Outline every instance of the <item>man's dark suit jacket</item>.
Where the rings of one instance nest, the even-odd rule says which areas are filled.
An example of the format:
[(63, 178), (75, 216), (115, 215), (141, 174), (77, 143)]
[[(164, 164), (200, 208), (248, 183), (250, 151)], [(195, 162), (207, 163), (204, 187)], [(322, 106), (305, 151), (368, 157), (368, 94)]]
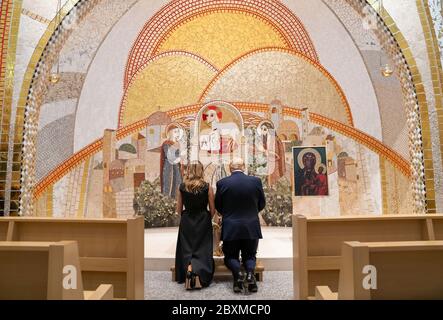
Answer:
[(266, 203), (262, 183), (259, 178), (245, 175), (242, 171), (234, 171), (231, 176), (222, 179), (217, 182), (217, 189), (215, 197), (215, 206), (217, 210), (223, 217), (222, 226), (221, 240), (226, 241), (249, 239), (258, 239), (262, 238), (260, 223), (258, 215), (259, 211), (263, 210)]

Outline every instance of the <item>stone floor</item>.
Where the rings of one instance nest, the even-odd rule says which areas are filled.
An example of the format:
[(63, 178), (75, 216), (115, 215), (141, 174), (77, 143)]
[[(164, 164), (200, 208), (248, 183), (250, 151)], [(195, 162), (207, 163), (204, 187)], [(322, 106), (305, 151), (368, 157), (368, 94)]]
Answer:
[(264, 281), (258, 283), (259, 287), (259, 291), (250, 295), (238, 294), (234, 294), (232, 290), (232, 282), (230, 278), (223, 277), (215, 278), (212, 284), (207, 288), (201, 290), (189, 291), (185, 290), (184, 285), (171, 281), (171, 273), (162, 271), (145, 271), (145, 299), (150, 300), (285, 300), (292, 299), (293, 295), (292, 276), (292, 272), (288, 271), (264, 271)]

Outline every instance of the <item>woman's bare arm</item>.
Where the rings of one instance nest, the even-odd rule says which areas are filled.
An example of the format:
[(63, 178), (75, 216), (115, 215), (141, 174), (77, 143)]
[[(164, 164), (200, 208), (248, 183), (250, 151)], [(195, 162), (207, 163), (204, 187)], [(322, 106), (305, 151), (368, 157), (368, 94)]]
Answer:
[(208, 198), (210, 214), (211, 214), (211, 217), (213, 217), (216, 211), (215, 209), (214, 196), (213, 190), (212, 187), (209, 187)]
[(181, 215), (183, 210), (183, 205), (182, 196), (180, 191), (178, 188), (176, 195), (177, 193), (177, 200), (176, 211), (178, 215)]

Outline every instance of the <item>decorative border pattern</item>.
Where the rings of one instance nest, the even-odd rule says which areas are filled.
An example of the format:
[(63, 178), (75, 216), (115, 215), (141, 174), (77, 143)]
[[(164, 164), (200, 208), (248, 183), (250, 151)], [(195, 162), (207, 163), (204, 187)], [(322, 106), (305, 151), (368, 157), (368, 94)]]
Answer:
[(190, 17), (210, 11), (218, 10), (233, 11), (243, 11), (257, 16), (266, 17), (272, 25), (279, 26), (280, 33), (284, 34), (290, 44), (290, 47), (305, 54), (312, 59), (318, 61), (318, 57), (313, 44), (302, 23), (287, 7), (278, 1), (266, 0), (175, 0), (168, 3), (153, 16), (144, 26), (133, 45), (129, 55), (124, 78), (124, 88), (126, 88), (132, 77), (148, 59), (154, 55), (165, 34), (171, 29), (175, 28), (180, 22)]
[(324, 75), (332, 84), (340, 96), (342, 102), (344, 106), (347, 117), (348, 123), (352, 126), (354, 126), (352, 114), (349, 104), (345, 95), (342, 89), (334, 77), (318, 62), (309, 58), (301, 53), (294, 50), (275, 47), (267, 47), (253, 50), (244, 54), (237, 58), (232, 62), (222, 69), (211, 81), (205, 89), (202, 94), (199, 100), (200, 103), (204, 101), (206, 97), (209, 92), (213, 87), (218, 80), (229, 70), (235, 65), (239, 62), (249, 57), (258, 53), (267, 52), (271, 52), (276, 51), (291, 54), (300, 58), (301, 58), (312, 65)]
[(6, 81), (7, 69), (7, 60), (8, 46), (10, 34), (11, 24), (11, 17), (13, 10), (13, 0), (9, 0), (5, 1), (2, 1), (0, 5), (0, 42), (0, 54), (1, 52), (0, 61), (0, 95), (3, 96), (6, 90), (5, 85)]
[(9, 41), (11, 24), (10, 24), (13, 7), (13, 1), (11, 0), (1, 1), (0, 8), (0, 55), (0, 97), (2, 101), (2, 106), (0, 110), (0, 166), (5, 169), (0, 169), (0, 216), (4, 214), (8, 211), (6, 198), (6, 194), (8, 191), (6, 187), (7, 169), (6, 171), (8, 154), (9, 130), (9, 125), (11, 113), (11, 99), (7, 100), (7, 90), (6, 86), (8, 74), (10, 71), (7, 66), (8, 52), (8, 43)]
[[(21, 152), (21, 184), (20, 215), (34, 215), (33, 189), (35, 185), (35, 172), (36, 140), (38, 128), (38, 123), (39, 113), (43, 98), (49, 84), (49, 80), (50, 72), (56, 57), (72, 31), (70, 27), (70, 23), (81, 21), (90, 10), (97, 4), (99, 0), (68, 0), (61, 9), (58, 15), (54, 18), (41, 38), (31, 58), (26, 72), (24, 78), (17, 107), (17, 115), (15, 121), (14, 152)], [(59, 15), (60, 20), (56, 19)], [(55, 24), (60, 21), (59, 25)]]
[[(330, 129), (346, 136), (365, 146), (389, 161), (407, 177), (411, 177), (410, 163), (395, 151), (385, 145), (380, 141), (361, 131), (353, 127), (314, 113), (310, 113), (310, 119), (312, 122)], [(85, 147), (55, 169), (38, 183), (34, 189), (33, 197), (38, 198), (48, 187), (52, 185), (91, 156), (102, 150), (103, 144), (102, 138)], [(119, 140), (136, 132), (147, 126), (149, 117), (129, 125), (118, 129), (116, 133), (116, 139)], [(197, 113), (203, 104), (197, 104), (178, 108), (165, 113), (172, 118), (183, 117), (188, 115)], [(252, 103), (234, 102), (233, 104), (242, 112), (268, 112), (269, 105), (258, 103)], [(302, 118), (301, 110), (290, 107), (283, 107), (283, 115)]]
[(19, 27), (20, 21), (20, 12), (22, 5), (22, 0), (13, 1), (11, 0), (1, 1), (0, 24), (0, 36), (1, 44), (0, 51), (1, 55), (0, 60), (0, 99), (2, 102), (0, 113), (0, 192), (1, 196), (0, 201), (0, 215), (17, 214), (20, 194), (20, 172), (16, 170), (15, 174), (11, 173), (17, 169), (17, 164), (14, 165), (12, 159), (13, 146), (12, 142), (14, 138), (11, 123), (14, 117), (13, 100), (16, 53)]
[(161, 58), (168, 56), (178, 55), (191, 57), (198, 61), (202, 63), (215, 73), (220, 72), (217, 68), (203, 58), (196, 54), (185, 51), (179, 51), (170, 51), (159, 54), (147, 60), (144, 65), (141, 66), (137, 72), (133, 76), (130, 81), (126, 89), (121, 102), (120, 105), (118, 120), (118, 128), (120, 128), (123, 122), (124, 112), (126, 105), (127, 99), (127, 95), (131, 87), (134, 83), (138, 76), (150, 63), (155, 61)]
[[(438, 42), (434, 31), (432, 18), (430, 12), (428, 1), (416, 0), (417, 7), (424, 34), (428, 54), (429, 66), (430, 67), (435, 101), (435, 107), (438, 118), (439, 131), (440, 153), (441, 158), (443, 162), (443, 75)], [(428, 196), (428, 213), (435, 213), (437, 210), (435, 195), (435, 187), (434, 170), (430, 170), (425, 167), (426, 179), (426, 185)], [(427, 159), (432, 159), (433, 157), (431, 146), (429, 146), (430, 151), (425, 148), (424, 152), (425, 160), (425, 164)], [(426, 119), (422, 119), (423, 122), (429, 119), (429, 115), (422, 115), (422, 117), (426, 117)], [(429, 197), (434, 194), (434, 199)]]

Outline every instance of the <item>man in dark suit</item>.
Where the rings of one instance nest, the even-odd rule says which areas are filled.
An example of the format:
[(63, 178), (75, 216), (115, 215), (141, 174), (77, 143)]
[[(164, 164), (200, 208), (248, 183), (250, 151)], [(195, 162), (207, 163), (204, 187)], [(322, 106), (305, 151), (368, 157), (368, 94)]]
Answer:
[[(241, 292), (245, 282), (250, 292), (255, 292), (258, 290), (254, 273), (256, 262), (256, 254), (259, 240), (262, 236), (258, 213), (264, 209), (266, 203), (262, 183), (260, 178), (244, 175), (245, 165), (242, 159), (236, 159), (230, 164), (231, 176), (222, 179), (217, 182), (217, 189), (215, 199), (215, 206), (217, 210), (222, 216), (222, 228), (221, 239), (223, 242), (223, 252), (225, 256), (224, 260), (225, 264), (232, 272), (234, 279), (234, 284), (233, 288), (236, 293)], [(246, 280), (241, 271), (241, 266), (239, 258), (240, 252), (244, 268), (246, 272)]]

